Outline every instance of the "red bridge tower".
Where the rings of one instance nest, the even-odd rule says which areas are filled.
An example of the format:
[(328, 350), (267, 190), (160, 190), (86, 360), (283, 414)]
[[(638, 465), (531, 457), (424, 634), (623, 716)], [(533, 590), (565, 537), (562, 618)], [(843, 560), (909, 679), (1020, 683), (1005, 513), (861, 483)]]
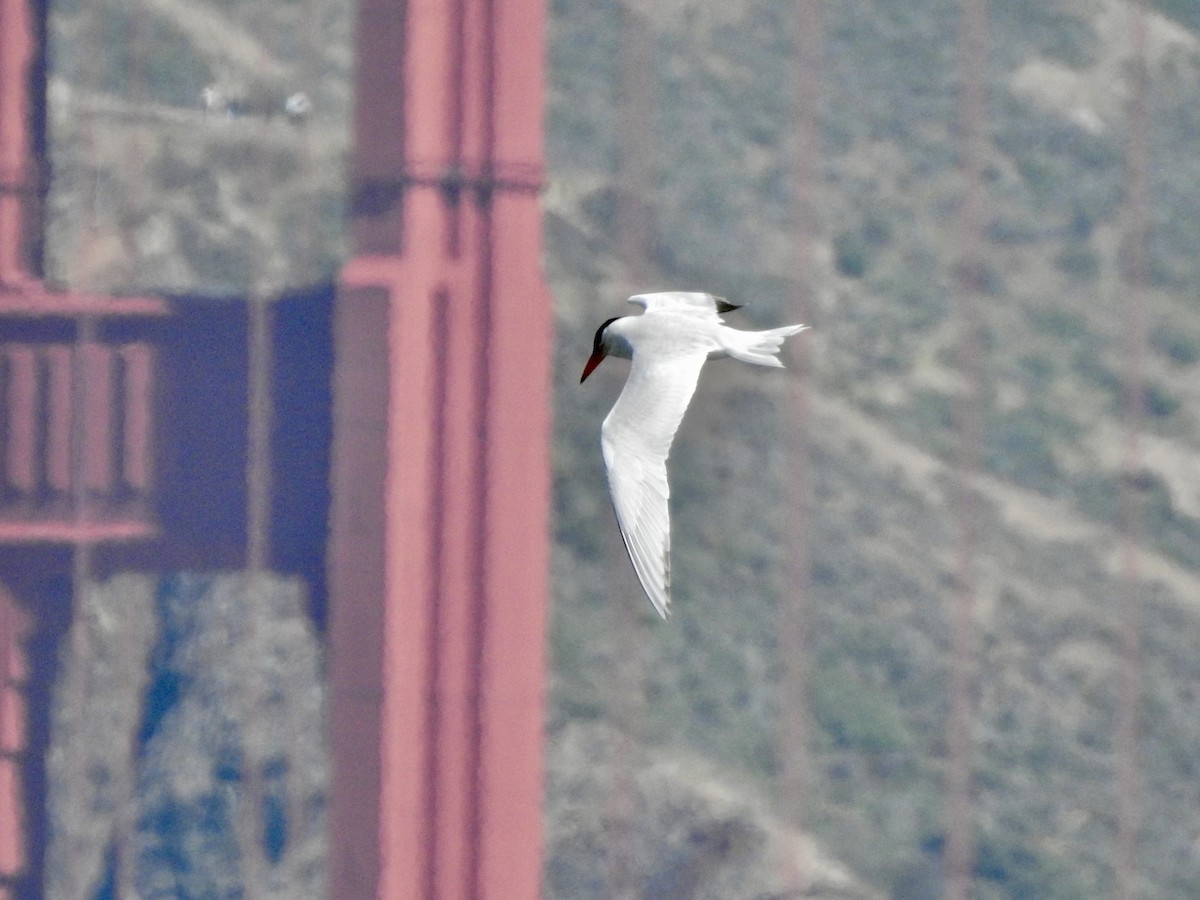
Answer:
[(334, 795), (331, 876), (334, 898), (527, 900), (539, 894), (541, 869), (541, 763), (545, 609), (547, 599), (551, 308), (540, 269), (544, 7), (538, 0), (462, 0), (433, 4), (362, 0), (359, 17), (353, 237), (356, 254), (344, 270), (335, 316), (334, 458), (329, 581), (332, 637)]

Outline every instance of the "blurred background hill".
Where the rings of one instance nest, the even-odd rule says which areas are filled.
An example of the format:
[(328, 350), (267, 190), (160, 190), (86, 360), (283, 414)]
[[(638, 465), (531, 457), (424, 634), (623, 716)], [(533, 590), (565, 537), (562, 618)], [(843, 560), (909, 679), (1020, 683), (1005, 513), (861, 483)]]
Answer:
[[(1102, 897), (1110, 890), (1114, 848), (1114, 737), (1120, 652), (1118, 501), (1125, 436), (1121, 399), (1132, 298), (1120, 278), (1131, 52), (1129, 4), (1088, 0), (1045, 3), (989, 2), (981, 330), (982, 471), (975, 504), (978, 671), (974, 726), (979, 897)], [(813, 736), (805, 820), (819, 840), (866, 882), (894, 898), (939, 897), (950, 609), (957, 586), (956, 404), (964, 389), (952, 295), (959, 252), (955, 2), (826, 4), (822, 124), (813, 331), (789, 343), (787, 356), (808, 370), (811, 513), (804, 525), (813, 578), (808, 598)], [(1136, 486), (1144, 510), (1138, 590), (1143, 646), (1141, 896), (1184, 897), (1199, 891), (1195, 651), (1200, 594), (1200, 379), (1198, 126), (1200, 18), (1190, 4), (1156, 3), (1148, 21), (1152, 203), (1143, 422)], [(658, 759), (695, 753), (724, 778), (770, 796), (777, 773), (778, 677), (782, 667), (778, 611), (791, 545), (787, 419), (794, 414), (785, 376), (714, 363), (707, 368), (672, 457), (675, 619), (645, 628), (645, 704), (637, 742)], [(613, 703), (605, 674), (629, 651), (611, 625), (609, 519), (595, 434), (624, 374), (575, 385), (594, 327), (621, 308), (626, 285), (614, 252), (619, 15), (616, 4), (563, 0), (555, 4), (550, 46), (548, 269), (560, 310), (556, 483), (557, 540), (551, 745), (570, 746), (583, 722), (605, 722)], [(789, 4), (687, 2), (644, 10), (654, 49), (654, 258), (664, 287), (703, 288), (749, 305), (726, 321), (755, 328), (796, 320), (795, 222), (788, 186), (789, 125), (794, 107)], [(579, 867), (561, 863), (573, 836), (556, 827), (559, 790), (572, 779), (565, 761), (550, 780), (550, 895), (582, 897)]]
[[(629, 285), (617, 254), (617, 111), (622, 7), (610, 0), (553, 0), (548, 41), (546, 269), (557, 307), (554, 598), (548, 745), (546, 897), (610, 897), (614, 796), (626, 791), (637, 812), (627, 838), (639, 896), (724, 898), (777, 896), (784, 812), (771, 804), (779, 775), (780, 676), (789, 647), (778, 639), (793, 534), (790, 375), (718, 363), (707, 368), (672, 457), (675, 618), (618, 627), (612, 521), (598, 451), (598, 428), (624, 377), (620, 361), (577, 385), (594, 329), (635, 289), (705, 289), (746, 305), (728, 323), (763, 328), (796, 320), (796, 218), (789, 187), (794, 84), (789, 3), (778, 0), (679, 0), (643, 9), (653, 102), (650, 256), (659, 282)], [(1119, 0), (991, 0), (988, 27), (981, 375), (982, 467), (975, 494), (977, 684), (973, 725), (978, 897), (1059, 900), (1104, 896), (1111, 890), (1114, 847), (1114, 740), (1121, 652), (1119, 502), (1126, 435), (1121, 406), (1131, 299), (1120, 276), (1131, 63), (1130, 4)], [(811, 734), (804, 815), (816, 897), (940, 897), (951, 600), (958, 588), (955, 406), (964, 390), (953, 301), (958, 222), (956, 4), (947, 0), (848, 0), (824, 5), (823, 106), (810, 332), (788, 344), (789, 365), (806, 373), (808, 615)], [(132, 5), (57, 3), (51, 14), (50, 138), (55, 170), (48, 235), (48, 274), (64, 285), (215, 297), (308, 289), (331, 282), (342, 257), (351, 65), (349, 8), (316, 0), (285, 4), (146, 0)], [(1185, 0), (1152, 2), (1148, 33), (1152, 222), (1148, 286), (1140, 292), (1146, 323), (1139, 468), (1124, 480), (1145, 511), (1137, 542), (1141, 664), (1139, 895), (1150, 899), (1200, 894), (1200, 286), (1200, 10)], [(140, 586), (110, 616), (158, 615), (173, 635), (163, 667), (205, 664), (183, 651), (213, 622), (236, 637), (223, 584), (174, 579), (157, 588)], [(306, 695), (281, 711), (287, 730), (320, 729), (319, 673), (307, 628), (288, 626)], [(233, 850), (205, 843), (161, 849), (156, 859), (219, 867)], [(319, 882), (320, 847), (298, 848), (288, 889)], [(55, 738), (59, 763), (90, 743), (64, 711)], [(635, 716), (618, 716), (631, 682), (618, 676), (632, 652), (642, 665)], [(323, 761), (297, 753), (306, 804), (321, 791)], [(185, 739), (197, 702), (163, 725), (158, 747)], [(158, 49), (135, 66), (100, 63), (139, 41)], [(174, 594), (214, 597), (211, 612), (183, 618)], [(304, 616), (290, 588), (279, 588), (272, 621)], [(162, 845), (163, 816), (139, 822), (148, 847)], [(150, 639), (136, 628), (123, 632), (151, 659)], [(81, 809), (66, 802), (53, 813), (66, 822)]]

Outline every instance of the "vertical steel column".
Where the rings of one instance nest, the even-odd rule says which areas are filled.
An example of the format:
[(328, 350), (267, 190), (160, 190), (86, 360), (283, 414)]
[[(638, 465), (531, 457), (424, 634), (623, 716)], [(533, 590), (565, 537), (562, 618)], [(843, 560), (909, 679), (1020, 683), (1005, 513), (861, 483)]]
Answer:
[(1121, 533), (1120, 600), (1121, 665), (1114, 745), (1117, 829), (1113, 861), (1114, 895), (1118, 900), (1131, 900), (1136, 894), (1140, 822), (1139, 735), (1141, 720), (1141, 593), (1138, 583), (1140, 565), (1138, 546), (1143, 531), (1143, 499), (1135, 483), (1142, 468), (1139, 435), (1142, 423), (1145, 387), (1142, 356), (1147, 343), (1145, 295), (1149, 279), (1149, 237), (1151, 225), (1150, 161), (1151, 157), (1146, 12), (1143, 0), (1130, 4), (1132, 70), (1127, 115), (1126, 178), (1127, 182), (1124, 215), (1124, 257), (1121, 277), (1126, 298), (1125, 361), (1122, 384), (1122, 412), (1125, 423), (1125, 441), (1119, 497), (1119, 518)]
[(274, 319), (272, 299), (256, 289), (248, 300), (247, 354), (248, 364), (247, 418), (248, 426), (246, 473), (246, 568), (253, 573), (265, 572), (269, 568), (272, 484), (271, 473), (271, 439), (274, 420), (271, 390), (273, 367), (272, 327)]
[[(28, 209), (26, 200), (30, 181), (29, 72), (35, 52), (32, 14), (25, 0), (0, 0), (0, 288), (24, 284), (31, 278), (25, 243)], [(21, 613), (13, 596), (0, 584), (0, 899), (12, 896), (11, 887), (24, 872), (27, 857), (25, 819), (20, 767), (26, 744), (23, 696), (18, 685), (23, 677), (23, 654), (19, 639), (18, 618)], [(32, 444), (10, 433), (9, 444), (19, 452), (9, 460), (9, 478), (22, 483), (32, 475)], [(30, 396), (29, 371), (18, 366), (10, 388), (19, 403)], [(32, 358), (16, 353), (18, 361)]]
[[(657, 193), (657, 153), (656, 80), (659, 73), (655, 48), (656, 33), (653, 24), (635, 3), (627, 2), (619, 7), (621, 19), (618, 70), (617, 124), (618, 134), (616, 229), (617, 250), (631, 294), (647, 290), (654, 275), (655, 212), (652, 199)], [(622, 545), (620, 555), (626, 555)]]
[(541, 764), (545, 605), (548, 562), (550, 308), (540, 269), (540, 207), (543, 7), (515, 0), (461, 0), (436, 6), (365, 0), (360, 10), (354, 256), (344, 271), (335, 314), (335, 434), (330, 554), (334, 752), (332, 893), (335, 898), (529, 898), (539, 894), (541, 869)]
[(26, 749), (26, 720), (23, 689), (26, 673), (25, 655), (21, 642), (27, 628), (26, 615), (6, 586), (0, 584), (0, 900), (8, 900), (13, 896), (11, 888), (24, 875), (27, 863), (26, 824), (22, 801), (24, 793), (21, 772), (22, 757)]
[(961, 180), (960, 255), (955, 275), (959, 334), (958, 353), (965, 389), (957, 404), (958, 450), (958, 501), (959, 535), (957, 580), (951, 611), (951, 644), (945, 814), (946, 840), (943, 896), (948, 900), (966, 900), (971, 894), (975, 854), (973, 799), (973, 697), (977, 660), (975, 630), (975, 480), (979, 470), (983, 435), (982, 353), (978, 307), (983, 261), (982, 237), (983, 169), (985, 159), (986, 51), (987, 0), (962, 0), (959, 13), (958, 70), (959, 167)]
[(35, 169), (32, 156), (30, 74), (36, 51), (33, 14), (27, 0), (0, 0), (0, 286), (19, 286), (37, 278), (29, 252), (28, 238), (37, 195)]
[[(617, 653), (608, 676), (609, 717), (615, 727), (611, 763), (612, 779), (605, 813), (613, 824), (606, 876), (606, 895), (614, 900), (634, 900), (641, 895), (645, 864), (643, 848), (638, 836), (637, 762), (645, 711), (645, 600), (618, 532), (614, 527), (607, 532), (609, 594)], [(616, 250), (622, 269), (624, 295), (649, 290), (658, 278), (653, 255), (658, 152), (656, 83), (659, 73), (655, 56), (656, 34), (653, 23), (634, 0), (627, 0), (617, 8), (620, 14), (617, 89)]]
[[(798, 355), (789, 382), (791, 410), (787, 488), (791, 531), (791, 554), (780, 593), (779, 654), (781, 663), (780, 714), (777, 737), (778, 791), (785, 820), (798, 837), (805, 825), (804, 804), (810, 793), (810, 753), (808, 606), (811, 572), (807, 526), (810, 519), (812, 478), (807, 433), (809, 405), (807, 355)], [(790, 133), (793, 216), (795, 231), (796, 322), (812, 323), (817, 282), (814, 247), (821, 233), (819, 198), (824, 57), (824, 21), (822, 0), (802, 0), (796, 3), (791, 17), (793, 48), (793, 101)], [(808, 890), (811, 874), (799, 846), (789, 846), (783, 864), (784, 886), (800, 895)]]

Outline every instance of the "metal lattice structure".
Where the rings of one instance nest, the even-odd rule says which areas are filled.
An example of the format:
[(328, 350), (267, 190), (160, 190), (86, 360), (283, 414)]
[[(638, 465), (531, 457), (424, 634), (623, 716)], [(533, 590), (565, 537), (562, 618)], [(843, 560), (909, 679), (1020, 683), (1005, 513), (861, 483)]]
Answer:
[(0, 5), (0, 363), (3, 375), (3, 402), (0, 407), (0, 549), (8, 583), (0, 586), (0, 896), (32, 896), (40, 882), (39, 862), (44, 849), (31, 839), (44, 816), (23, 774), (31, 755), (45, 749), (30, 745), (25, 703), (29, 665), (23, 645), (36, 619), (20, 580), (30, 567), (27, 555), (34, 546), (65, 548), (69, 555), (39, 555), (40, 566), (81, 573), (93, 547), (142, 541), (158, 533), (152, 501), (154, 484), (154, 376), (156, 349), (145, 337), (128, 337), (167, 312), (166, 302), (153, 298), (120, 298), (50, 289), (41, 279), (41, 228), (45, 186), (45, 6), (20, 0), (8, 0)]
[[(330, 573), (335, 770), (331, 878), (334, 897), (534, 897), (540, 878), (540, 752), (547, 555), (549, 303), (540, 272), (542, 7), (516, 2), (464, 2), (418, 15), (385, 0), (362, 4), (360, 16), (358, 148), (354, 168), (354, 258), (346, 269), (337, 306), (336, 424)], [(48, 543), (75, 549), (53, 557), (80, 585), (87, 577), (93, 547), (161, 536), (154, 512), (156, 347), (136, 337), (137, 323), (169, 312), (164, 300), (91, 296), (48, 290), (40, 279), (41, 204), (44, 191), (44, 9), (21, 0), (5, 0), (0, 9), (0, 349), (4, 375), (0, 544)], [(26, 746), (23, 640), (31, 625), (20, 596), (0, 591), (0, 886), (27, 894), (39, 883), (37, 847), (30, 847), (28, 793), (20, 779)], [(271, 298), (255, 296), (247, 332), (246, 565), (256, 572), (270, 567)], [(247, 773), (252, 802), (258, 773)]]

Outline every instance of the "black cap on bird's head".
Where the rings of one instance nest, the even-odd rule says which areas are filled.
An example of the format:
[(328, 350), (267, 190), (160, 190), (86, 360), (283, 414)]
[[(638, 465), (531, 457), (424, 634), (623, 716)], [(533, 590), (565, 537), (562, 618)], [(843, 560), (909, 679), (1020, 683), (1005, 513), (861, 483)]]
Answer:
[(608, 319), (601, 324), (595, 333), (592, 353), (587, 362), (580, 379), (581, 384), (607, 355), (603, 342), (603, 335), (606, 328), (620, 317), (614, 317)]

